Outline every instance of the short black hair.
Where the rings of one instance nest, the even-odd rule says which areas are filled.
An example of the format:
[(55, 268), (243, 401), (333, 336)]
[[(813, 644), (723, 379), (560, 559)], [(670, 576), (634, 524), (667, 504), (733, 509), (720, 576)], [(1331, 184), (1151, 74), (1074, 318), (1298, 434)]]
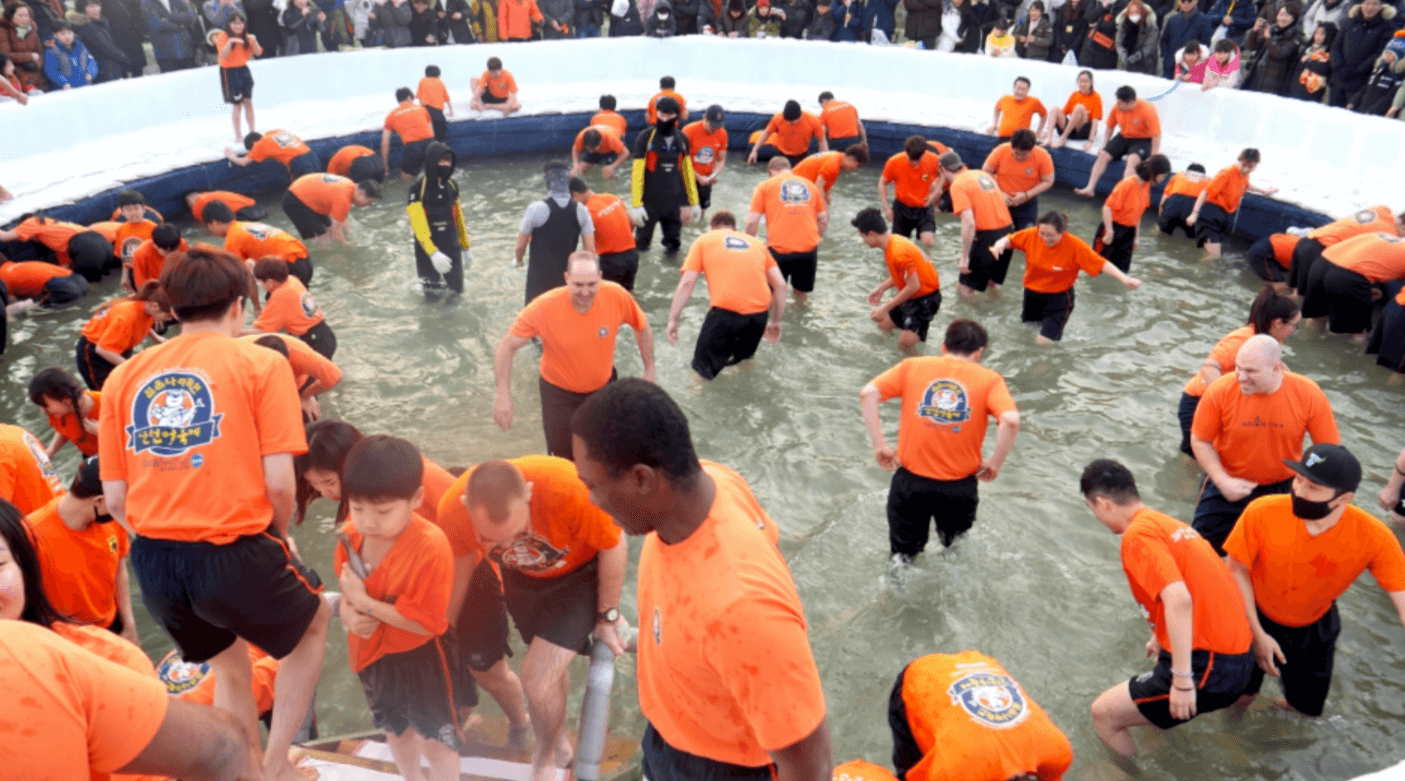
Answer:
[(257, 132), (252, 131), (246, 135), (243, 142), (247, 151), (248, 149), (250, 152), (255, 144), (263, 138), (262, 134)]
[(213, 222), (226, 223), (230, 223), (234, 221), (235, 217), (233, 212), (226, 203), (218, 200), (213, 200), (204, 207), (202, 214), (203, 221), (207, 225)]
[(179, 248), (182, 237), (179, 228), (169, 223), (163, 223), (155, 228), (152, 233), (151, 240), (156, 247), (169, 252)]
[(1028, 87), (1033, 85), (1030, 79), (1024, 76), (1019, 76), (1015, 78), (1014, 83), (1017, 84), (1022, 82)]
[(42, 406), (45, 398), (68, 401), (77, 409), (85, 389), (79, 381), (68, 372), (60, 368), (53, 367), (41, 371), (33, 377), (28, 387), (29, 398), (34, 404)]
[(599, 98), (599, 108), (603, 110), (609, 110), (613, 111), (617, 105), (617, 101), (614, 95), (605, 94)]
[(1115, 97), (1118, 102), (1130, 102), (1137, 99), (1137, 94), (1134, 88), (1129, 85), (1124, 85), (1115, 90)]
[(1098, 459), (1087, 465), (1080, 478), (1080, 491), (1086, 499), (1091, 500), (1103, 496), (1118, 505), (1126, 505), (1140, 499), (1133, 475), (1125, 466), (1116, 461), (1108, 459)]
[(341, 480), (342, 496), (346, 499), (358, 498), (374, 500), (379, 499), (411, 500), (422, 487), (424, 469), (421, 454), (413, 444), (404, 439), (383, 435), (374, 435), (365, 438), (355, 444), (347, 455)]
[(827, 90), (820, 93), (818, 97), (818, 101), (822, 106), (826, 101), (834, 99), (834, 94), (830, 91)]
[(861, 165), (865, 165), (870, 161), (869, 147), (865, 144), (861, 142), (852, 144), (843, 150), (843, 154), (853, 159)]
[(370, 179), (366, 179), (357, 183), (357, 188), (367, 197), (374, 200), (379, 200), (383, 194), (379, 182)]
[(1034, 131), (1028, 128), (1019, 128), (1012, 134), (1009, 142), (1012, 148), (1023, 152), (1032, 150), (1036, 146), (1037, 140)]
[(118, 194), (118, 206), (139, 205), (145, 206), (146, 202), (143, 195), (139, 191), (133, 190), (125, 190)]
[(664, 76), (660, 78), (659, 84), (661, 89), (670, 90), (675, 88), (676, 82), (674, 78), (670, 76)]
[(1188, 165), (1186, 170), (1200, 173), (1205, 175), (1206, 169), (1202, 164), (1198, 163), (1192, 163)]
[(396, 90), (395, 95), (396, 101), (402, 103), (414, 98), (414, 92), (407, 87), (401, 87)]
[(988, 345), (988, 333), (979, 323), (968, 319), (959, 319), (954, 321), (949, 325), (944, 338), (943, 345), (948, 352), (957, 355), (971, 355)]
[(655, 113), (681, 114), (681, 107), (678, 101), (671, 96), (664, 96), (656, 101), (654, 107)]
[(1062, 233), (1066, 232), (1067, 228), (1067, 217), (1063, 213), (1056, 211), (1048, 211), (1038, 218), (1036, 222), (1037, 225), (1049, 225), (1054, 228), (1057, 232)]
[(1225, 53), (1239, 51), (1238, 45), (1228, 38), (1222, 38), (1214, 44), (1213, 51), (1217, 53)]
[(270, 349), (280, 354), (286, 358), (290, 358), (290, 352), (286, 342), (279, 336), (275, 334), (268, 334), (254, 339), (254, 344)]
[(573, 176), (569, 181), (568, 188), (571, 193), (584, 193), (590, 190), (589, 186), (582, 178)]
[(910, 160), (920, 160), (929, 148), (926, 139), (919, 135), (912, 135), (905, 139), (903, 147), (905, 153)]
[(860, 210), (850, 224), (861, 233), (873, 233), (880, 234), (887, 233), (889, 229), (888, 223), (878, 208), (869, 207)]
[(782, 113), (783, 120), (794, 122), (799, 119), (803, 113), (799, 102), (793, 99), (786, 100)]
[(441, 69), (436, 65), (429, 65), (425, 67), (425, 77), (436, 78), (441, 77)]
[(1241, 153), (1238, 159), (1243, 162), (1247, 162), (1256, 164), (1261, 161), (1261, 152), (1256, 148), (1245, 148)]
[(490, 57), (487, 61), (487, 69), (491, 71), (496, 70), (501, 70), (503, 66), (499, 57)]
[(582, 144), (588, 150), (597, 147), (601, 142), (601, 134), (599, 130), (591, 126), (585, 130), (582, 136)]
[(608, 384), (594, 394), (571, 416), (572, 433), (582, 439), (591, 458), (602, 463), (614, 475), (641, 464), (662, 472), (671, 485), (682, 488), (692, 488), (701, 472), (701, 466), (693, 446), (687, 418), (670, 396), (659, 386), (641, 379), (629, 378)]

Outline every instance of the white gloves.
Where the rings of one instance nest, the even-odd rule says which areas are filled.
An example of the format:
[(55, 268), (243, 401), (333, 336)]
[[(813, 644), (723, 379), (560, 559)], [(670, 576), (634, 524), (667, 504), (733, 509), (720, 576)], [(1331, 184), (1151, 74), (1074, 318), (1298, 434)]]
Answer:
[(448, 273), (452, 266), (452, 262), (449, 256), (439, 250), (432, 254), (430, 259), (433, 266), (440, 274), (444, 274)]
[(473, 262), (471, 251), (465, 248), (461, 253), (461, 261), (462, 269), (465, 271), (469, 270), (472, 266)]
[(647, 222), (647, 211), (642, 205), (629, 210), (631, 221), (635, 226), (641, 226)]
[(702, 216), (702, 211), (700, 206), (695, 205), (690, 208), (690, 215), (691, 221), (696, 222), (700, 221)]

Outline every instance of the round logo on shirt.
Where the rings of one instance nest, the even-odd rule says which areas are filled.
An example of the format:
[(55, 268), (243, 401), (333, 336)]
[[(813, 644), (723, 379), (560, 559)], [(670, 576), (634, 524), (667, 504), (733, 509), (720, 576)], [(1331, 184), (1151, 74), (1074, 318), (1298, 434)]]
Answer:
[(158, 678), (165, 684), (168, 694), (174, 696), (191, 690), (199, 686), (209, 672), (211, 666), (207, 663), (191, 663), (183, 660), (177, 650), (172, 649), (157, 664)]
[(712, 146), (702, 146), (697, 151), (693, 158), (696, 163), (707, 165), (713, 162), (715, 154)]
[(1009, 728), (1018, 724), (1028, 716), (1028, 706), (1017, 684), (1008, 676), (990, 672), (971, 672), (957, 679), (948, 689), (953, 705), (960, 705), (972, 719), (981, 725), (997, 729)]
[(951, 425), (966, 422), (971, 416), (968, 394), (960, 383), (947, 379), (939, 379), (933, 381), (925, 391), (916, 411), (918, 416), (941, 425)]
[(528, 532), (518, 536), (506, 544), (495, 546), (488, 555), (502, 566), (533, 574), (540, 574), (559, 569), (565, 565), (565, 558), (569, 552), (569, 547), (558, 549), (546, 539), (536, 534)]
[(156, 455), (169, 458), (183, 455), (220, 437), (219, 425), (224, 414), (215, 414), (213, 397), (204, 378), (192, 372), (177, 369), (159, 373), (145, 380), (134, 395), (130, 415), (131, 425), (127, 426), (128, 447), (134, 454), (149, 451)]
[(1027, 176), (1031, 176), (1035, 174), (1033, 167), (1027, 167), (1025, 173)]
[(803, 203), (810, 201), (810, 191), (803, 181), (796, 179), (791, 179), (782, 183), (779, 194), (781, 202), (787, 204)]
[(656, 645), (661, 645), (661, 614), (658, 608), (655, 607), (652, 614), (652, 632)]
[(748, 249), (750, 245), (745, 240), (738, 236), (729, 236), (724, 237), (723, 244), (723, 248), (734, 251), (744, 251)]
[(305, 316), (311, 318), (315, 316), (319, 313), (319, 309), (314, 299), (310, 293), (304, 293), (300, 299), (300, 304)]
[(1375, 220), (1377, 216), (1375, 212), (1369, 209), (1358, 211), (1353, 215), (1354, 219), (1360, 224), (1368, 224)]
[(130, 262), (143, 240), (138, 237), (127, 237), (121, 244), (119, 251), (119, 256), (125, 261)]
[(994, 191), (996, 188), (996, 182), (988, 176), (982, 174), (977, 177), (978, 184), (983, 191)]
[(597, 333), (598, 338), (607, 338), (609, 335), (609, 328), (606, 326), (601, 326)]
[(261, 241), (267, 240), (273, 235), (276, 229), (262, 223), (244, 223), (243, 228), (252, 236)]

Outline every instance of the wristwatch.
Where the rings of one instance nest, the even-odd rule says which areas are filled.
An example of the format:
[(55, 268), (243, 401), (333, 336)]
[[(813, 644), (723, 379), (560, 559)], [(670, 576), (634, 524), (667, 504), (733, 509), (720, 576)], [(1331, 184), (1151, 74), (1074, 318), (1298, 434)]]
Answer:
[(619, 620), (620, 614), (617, 608), (612, 607), (598, 613), (597, 618), (597, 623), (614, 623)]

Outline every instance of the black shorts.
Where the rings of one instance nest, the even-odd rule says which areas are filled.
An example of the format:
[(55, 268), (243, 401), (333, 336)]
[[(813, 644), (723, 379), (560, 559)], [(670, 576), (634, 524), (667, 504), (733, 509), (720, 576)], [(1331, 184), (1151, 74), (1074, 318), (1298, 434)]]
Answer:
[[(1304, 627), (1287, 627), (1271, 620), (1259, 610), (1258, 615), (1263, 629), (1278, 642), (1287, 662), (1278, 664), (1281, 686), (1288, 704), (1301, 713), (1310, 716), (1321, 716), (1329, 690), (1334, 666), (1335, 644), (1342, 628), (1335, 601), (1330, 609), (1316, 621)], [(1256, 666), (1245, 693), (1256, 694), (1260, 691), (1264, 677), (1263, 671)]]
[(314, 239), (328, 232), (333, 220), (328, 216), (315, 211), (289, 190), (284, 192), (281, 201), (282, 207), (286, 215), (293, 224), (302, 239)]
[(1059, 341), (1075, 306), (1075, 291), (1071, 286), (1068, 290), (1057, 293), (1042, 293), (1025, 288), (1021, 316), (1021, 321), (1026, 323), (1035, 322), (1040, 323), (1040, 335), (1052, 341)]
[(1193, 424), (1194, 416), (1202, 397), (1192, 396), (1183, 392), (1177, 410), (1177, 415), (1182, 434), (1180, 451), (1188, 456), (1194, 457), (1190, 442), (1190, 432)]
[(858, 136), (853, 137), (837, 138), (827, 140), (829, 151), (838, 151), (842, 153), (852, 145), (862, 143), (862, 138)]
[(1019, 230), (1036, 225), (1039, 214), (1039, 205), (1038, 198), (1037, 197), (1018, 205), (1008, 207), (1014, 230)]
[(322, 605), (320, 577), (292, 554), (285, 541), (268, 532), (239, 538), (226, 545), (136, 537), (131, 547), (131, 562), (147, 610), (172, 638), (187, 662), (205, 662), (225, 650), (239, 637), (281, 660), (296, 648)]
[(254, 82), (249, 69), (246, 65), (233, 68), (219, 67), (222, 93), (224, 102), (230, 104), (238, 104), (246, 100), (252, 99)]
[(582, 151), (580, 158), (581, 163), (596, 165), (609, 165), (614, 163), (618, 158), (618, 154), (614, 152), (603, 153), (586, 151)]
[(459, 727), (458, 709), (477, 706), (478, 699), (473, 677), (464, 671), (451, 634), (447, 633), (411, 650), (387, 655), (375, 661), (357, 674), (362, 686), (376, 729), (399, 736), (409, 727), (425, 739), (436, 740), (456, 750), (464, 743)]
[(354, 160), (348, 168), (348, 178), (357, 183), (370, 180), (383, 181), (385, 176), (385, 166), (379, 155), (365, 155)]
[(919, 236), (924, 233), (934, 233), (936, 226), (933, 208), (923, 206), (915, 207), (896, 200), (892, 206), (894, 216), (892, 229), (892, 233), (911, 239), (915, 233)]
[(1208, 243), (1221, 244), (1225, 236), (1231, 233), (1231, 216), (1215, 203), (1206, 202), (1202, 206), (1194, 227), (1197, 247), (1201, 247)]
[(1125, 225), (1114, 222), (1112, 236), (1107, 236), (1104, 232), (1103, 223), (1099, 222), (1092, 244), (1096, 245), (1100, 239), (1103, 243), (1100, 253), (1103, 257), (1124, 273), (1129, 273), (1134, 250), (1137, 227)]
[(484, 90), (480, 99), (483, 104), (498, 105), (506, 104), (508, 101), (508, 96), (500, 97), (493, 95), (489, 90)]
[(470, 669), (481, 672), (489, 670), (500, 660), (512, 655), (509, 645), (509, 624), (501, 581), (495, 568), (489, 560), (482, 559), (471, 575), (466, 597), (459, 615), (454, 623), (454, 633), (461, 659)]
[(323, 167), (315, 151), (309, 151), (295, 158), (288, 164), (291, 180), (295, 180), (305, 175), (321, 172)]
[(959, 275), (957, 282), (975, 291), (983, 292), (991, 282), (999, 285), (1004, 283), (1014, 250), (1008, 249), (997, 258), (992, 254), (991, 248), (999, 239), (1012, 233), (1012, 226), (1007, 226), (999, 229), (976, 231), (970, 252), (969, 266), (971, 271)]
[(430, 117), (435, 139), (443, 142), (447, 137), (447, 120), (442, 109), (435, 108), (431, 106), (423, 106)]
[[(1068, 140), (1073, 141), (1085, 141), (1091, 138), (1091, 134), (1096, 121), (1090, 117), (1082, 126), (1070, 132), (1068, 136)], [(1065, 118), (1064, 126), (1057, 128), (1061, 134), (1063, 130), (1069, 122)]]
[(1121, 160), (1129, 154), (1135, 154), (1144, 161), (1151, 156), (1152, 139), (1148, 138), (1129, 139), (1120, 133), (1107, 141), (1104, 150), (1113, 160)]
[(333, 358), (337, 345), (337, 340), (334, 333), (324, 320), (313, 326), (304, 333), (296, 336), (315, 351), (329, 360)]
[(1287, 272), (1276, 258), (1270, 237), (1264, 236), (1256, 241), (1249, 249), (1247, 263), (1250, 269), (1265, 282), (1283, 282), (1287, 277)]
[(639, 263), (639, 254), (637, 249), (632, 248), (623, 252), (607, 254), (599, 256), (599, 263), (603, 277), (607, 281), (613, 281), (632, 293)]
[(1357, 272), (1346, 269), (1327, 261), (1320, 265), (1327, 267), (1323, 276), (1323, 290), (1325, 294), (1329, 329), (1332, 333), (1359, 334), (1371, 329), (1373, 308), (1372, 295), (1373, 285), (1367, 278)]
[(1290, 493), (1291, 479), (1256, 487), (1247, 497), (1233, 503), (1225, 498), (1216, 485), (1206, 477), (1203, 481), (1201, 490), (1194, 513), (1192, 527), (1213, 546), (1217, 554), (1224, 556), (1223, 544), (1234, 528), (1240, 515), (1251, 501), (1263, 496)]
[(948, 548), (959, 535), (970, 529), (974, 522), (979, 501), (976, 476), (952, 481), (939, 481), (914, 474), (900, 466), (892, 478), (886, 509), (888, 521), (891, 553), (911, 558), (924, 550), (928, 540), (930, 528), (934, 520), (942, 544)]
[(771, 252), (783, 277), (797, 292), (808, 293), (813, 292), (817, 269), (817, 249), (806, 252), (794, 253), (779, 253), (772, 248)]
[(939, 311), (942, 298), (939, 290), (926, 295), (910, 299), (891, 309), (889, 313), (890, 318), (898, 329), (915, 333), (921, 341), (926, 342), (931, 321)]
[(1196, 198), (1186, 195), (1177, 195), (1163, 197), (1158, 220), (1158, 226), (1162, 233), (1168, 235), (1173, 235), (1177, 229), (1182, 230), (1187, 238), (1194, 238), (1194, 228), (1185, 224), (1185, 220), (1193, 210)]
[[(115, 369), (115, 365), (97, 353), (94, 344), (85, 337), (80, 335), (77, 340), (75, 352), (76, 365), (81, 377), (92, 391), (100, 391), (111, 372)], [(132, 350), (123, 353), (124, 357), (131, 357)]]
[(597, 622), (598, 606), (598, 557), (567, 574), (552, 578), (531, 577), (511, 568), (502, 568), (505, 602), (524, 643), (529, 645), (537, 637), (555, 645), (582, 654), (589, 654), (591, 637)]
[(1289, 275), (1289, 285), (1295, 289), (1299, 296), (1304, 296), (1307, 292), (1311, 270), (1325, 248), (1318, 240), (1303, 237), (1295, 247)]
[(642, 777), (651, 781), (771, 781), (774, 777), (772, 764), (755, 767), (741, 766), (692, 754), (669, 745), (651, 724), (647, 724), (641, 743), (642, 753), (641, 765)]
[(237, 220), (251, 222), (258, 222), (266, 220), (268, 216), (268, 210), (261, 204), (257, 203), (238, 210), (234, 213)]
[(1307, 281), (1301, 303), (1301, 316), (1309, 319), (1325, 317), (1329, 314), (1328, 296), (1326, 286), (1326, 278), (1330, 270), (1336, 266), (1329, 261), (1319, 257), (1312, 262), (1307, 274)]
[(44, 306), (54, 307), (73, 302), (87, 295), (90, 290), (89, 282), (83, 276), (74, 274), (68, 276), (51, 278), (45, 285), (45, 291), (41, 300)]
[[(1201, 715), (1233, 705), (1245, 691), (1253, 673), (1258, 668), (1253, 651), (1231, 655), (1197, 650), (1192, 653), (1192, 671), (1197, 689), (1195, 715)], [(1141, 714), (1154, 725), (1162, 729), (1169, 729), (1185, 722), (1171, 716), (1169, 708), (1170, 690), (1175, 679), (1171, 671), (1171, 654), (1163, 649), (1154, 670), (1132, 678), (1128, 683), (1128, 691)]]
[(691, 365), (694, 371), (707, 380), (714, 379), (724, 368), (752, 358), (765, 332), (769, 317), (769, 310), (746, 315), (713, 306), (708, 312), (698, 336)]
[(117, 263), (112, 244), (97, 231), (86, 230), (73, 236), (69, 241), (66, 248), (72, 263), (71, 270), (76, 274), (80, 274), (92, 284), (100, 281), (109, 267)]
[(428, 145), (433, 142), (433, 138), (419, 140), (403, 146), (402, 150), (400, 167), (402, 172), (410, 176), (419, 176), (424, 166), (424, 160)]
[(695, 186), (697, 191), (699, 202), (699, 207), (704, 210), (710, 208), (711, 204), (711, 196), (713, 184), (704, 185), (695, 181)]

